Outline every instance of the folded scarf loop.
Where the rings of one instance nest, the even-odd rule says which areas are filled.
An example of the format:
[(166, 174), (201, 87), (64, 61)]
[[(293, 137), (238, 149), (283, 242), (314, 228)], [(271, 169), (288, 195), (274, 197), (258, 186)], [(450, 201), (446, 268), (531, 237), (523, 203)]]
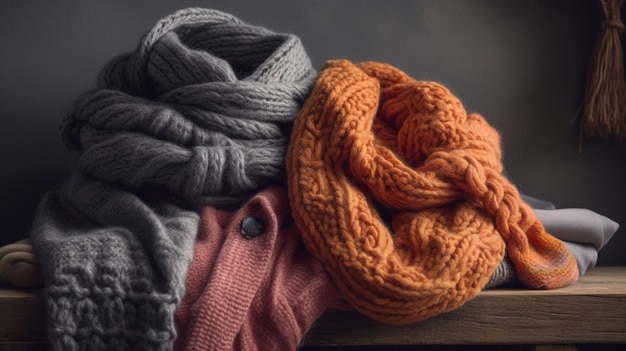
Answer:
[(151, 195), (156, 191), (194, 205), (236, 206), (266, 184), (285, 180), (284, 161), (292, 123), (311, 89), (316, 73), (299, 39), (295, 35), (275, 33), (263, 28), (246, 24), (227, 14), (212, 10), (191, 8), (183, 10), (163, 19), (145, 36), (134, 52), (114, 58), (102, 71), (98, 80), (98, 88), (81, 95), (62, 124), (63, 139), (69, 147), (82, 152), (77, 162), (78, 169), (104, 181), (120, 183), (133, 190), (148, 188)]
[(201, 221), (192, 263), (187, 276), (185, 297), (176, 313), (177, 336), (174, 350), (295, 350), (306, 332), (317, 318), (330, 306), (340, 299), (339, 292), (330, 279), (322, 264), (307, 252), (291, 217), (286, 189), (281, 186), (270, 186), (257, 194), (235, 211), (228, 211), (208, 206), (201, 211)]
[(0, 283), (5, 282), (20, 288), (33, 288), (43, 286), (43, 272), (31, 240), (29, 239), (24, 239), (19, 241), (0, 247)]
[(199, 218), (193, 210), (203, 205), (226, 206), (242, 203), (266, 184), (285, 181), (284, 160), (291, 126), (313, 83), (315, 73), (298, 38), (248, 25), (229, 15), (217, 11), (192, 8), (179, 11), (161, 20), (143, 37), (135, 52), (114, 58), (100, 73), (97, 88), (79, 97), (61, 126), (64, 140), (68, 146), (78, 151), (77, 170), (60, 190), (50, 192), (42, 200), (34, 220), (31, 236), (44, 270), (49, 341), (52, 350), (171, 350), (176, 336), (174, 313), (183, 296), (187, 271), (191, 262)]
[(506, 252), (514, 265), (518, 280), (532, 288), (557, 288), (576, 281), (578, 277), (576, 261), (563, 243), (547, 233), (528, 205), (522, 201), (517, 190), (502, 174), (499, 134), (480, 115), (466, 113), (460, 101), (438, 83), (417, 81), (390, 65), (372, 62), (355, 65), (347, 61), (329, 61), (318, 77), (311, 95), (296, 120), (287, 157), (290, 202), (297, 225), (309, 250), (324, 263), (338, 288), (356, 309), (372, 318), (389, 323), (410, 323), (456, 308), (475, 295), (485, 286)]

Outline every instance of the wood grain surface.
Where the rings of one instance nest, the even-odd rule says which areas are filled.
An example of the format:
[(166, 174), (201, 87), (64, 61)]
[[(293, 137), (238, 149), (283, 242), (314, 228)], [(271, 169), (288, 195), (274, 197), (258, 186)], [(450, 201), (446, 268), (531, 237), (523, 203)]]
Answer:
[[(362, 345), (503, 345), (507, 344), (562, 345), (563, 349), (569, 349), (567, 345), (582, 344), (626, 344), (626, 267), (596, 267), (574, 285), (554, 290), (501, 289), (485, 291), (458, 309), (417, 323), (399, 326), (376, 322), (353, 311), (330, 310), (316, 322), (304, 339), (303, 346)], [(6, 286), (0, 286), (0, 350), (39, 350), (45, 348), (46, 322), (42, 290), (14, 290)]]
[(566, 344), (589, 343), (626, 343), (626, 267), (596, 267), (575, 284), (564, 288), (552, 290), (498, 289), (485, 291), (458, 309), (417, 323), (398, 326), (376, 322), (354, 311), (343, 311), (331, 310), (319, 319), (306, 336), (304, 344), (313, 346), (348, 345), (456, 345), (479, 344)]

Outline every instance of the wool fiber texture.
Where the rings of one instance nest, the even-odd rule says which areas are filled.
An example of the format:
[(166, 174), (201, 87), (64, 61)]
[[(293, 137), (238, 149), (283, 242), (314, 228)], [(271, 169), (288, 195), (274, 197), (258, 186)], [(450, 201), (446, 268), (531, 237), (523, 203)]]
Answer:
[(287, 158), (290, 202), (295, 220), (308, 249), (323, 262), (341, 292), (357, 310), (377, 320), (398, 324), (415, 322), (458, 307), (477, 294), (485, 287), (506, 253), (513, 264), (518, 281), (532, 288), (556, 288), (575, 282), (579, 276), (576, 261), (563, 242), (548, 234), (529, 206), (523, 202), (517, 189), (503, 174), (499, 134), (479, 114), (466, 112), (459, 99), (438, 83), (417, 81), (391, 65), (373, 62), (354, 64), (345, 60), (329, 61), (320, 73), (313, 90), (295, 123)]
[[(340, 305), (340, 295), (320, 261), (316, 260), (304, 247), (291, 217), (286, 190), (283, 186), (270, 186), (255, 195), (236, 211), (226, 211), (207, 206), (201, 213), (199, 231), (195, 246), (193, 261), (187, 276), (186, 293), (175, 315), (178, 336), (174, 345), (176, 350), (244, 350), (248, 351), (279, 350), (296, 350), (306, 332), (327, 308)], [(261, 223), (261, 233), (253, 238), (243, 235), (245, 219), (253, 219)]]
[(120, 183), (132, 190), (148, 189), (151, 194), (158, 192), (193, 205), (231, 206), (239, 204), (268, 183), (284, 181), (284, 161), (292, 123), (310, 91), (316, 73), (298, 37), (290, 34), (278, 34), (261, 27), (246, 24), (233, 16), (214, 10), (192, 8), (179, 11), (161, 20), (142, 40), (134, 52), (116, 57), (101, 71), (97, 88), (79, 97), (61, 127), (64, 141), (71, 148), (80, 152), (77, 165), (79, 169), (103, 181)]
[(51, 350), (171, 350), (176, 336), (174, 313), (183, 298), (186, 274), (193, 255), (193, 247), (199, 220), (198, 214), (167, 204), (149, 205), (132, 193), (76, 172), (60, 190), (50, 192), (44, 196), (36, 213), (31, 235), (44, 271), (45, 290), (44, 294), (47, 316), (48, 341)]
[(181, 10), (160, 20), (142, 39), (134, 52), (115, 57), (101, 71), (95, 89), (79, 96), (61, 125), (63, 141), (77, 153), (76, 171), (62, 187), (45, 195), (35, 216), (31, 236), (44, 270), (48, 333), (51, 350), (171, 350), (177, 334), (174, 321), (174, 314), (184, 295), (186, 275), (192, 259), (199, 218), (197, 211), (203, 205), (220, 207), (237, 206), (269, 183), (285, 182), (284, 159), (293, 121), (310, 91), (316, 73), (298, 38), (247, 24), (228, 14), (213, 10), (192, 8)]

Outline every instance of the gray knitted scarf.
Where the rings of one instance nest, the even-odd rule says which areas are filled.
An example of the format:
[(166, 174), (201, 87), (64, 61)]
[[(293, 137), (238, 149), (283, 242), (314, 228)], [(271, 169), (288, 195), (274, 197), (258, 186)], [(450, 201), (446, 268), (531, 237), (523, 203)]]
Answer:
[(143, 38), (135, 52), (114, 58), (99, 75), (98, 88), (79, 97), (62, 126), (63, 139), (78, 152), (77, 170), (60, 190), (49, 192), (42, 200), (35, 216), (31, 235), (44, 269), (49, 338), (52, 350), (170, 350), (176, 337), (174, 313), (184, 294), (185, 277), (191, 260), (199, 215), (182, 207), (236, 205), (267, 184), (284, 180), (284, 158), (292, 122), (309, 92), (316, 74), (299, 40), (294, 35), (277, 34), (262, 28), (248, 25), (229, 15), (217, 11), (187, 8), (164, 18)]
[(160, 190), (194, 205), (236, 205), (270, 182), (284, 181), (284, 159), (292, 123), (311, 89), (316, 73), (299, 39), (293, 35), (275, 33), (260, 27), (248, 25), (229, 15), (217, 11), (191, 8), (183, 10), (163, 19), (144, 37), (135, 51), (112, 60), (101, 72), (97, 89), (89, 92), (79, 98), (62, 124), (63, 138), (67, 145), (82, 152), (78, 160), (79, 169), (103, 181), (118, 182), (134, 190), (149, 189), (151, 195)]
[(175, 336), (174, 312), (184, 296), (185, 277), (191, 261), (198, 224), (198, 214), (167, 204), (148, 204), (133, 194), (111, 185), (95, 180), (76, 172), (61, 190), (45, 194), (36, 213), (31, 235), (44, 271), (48, 337), (51, 350), (171, 350)]

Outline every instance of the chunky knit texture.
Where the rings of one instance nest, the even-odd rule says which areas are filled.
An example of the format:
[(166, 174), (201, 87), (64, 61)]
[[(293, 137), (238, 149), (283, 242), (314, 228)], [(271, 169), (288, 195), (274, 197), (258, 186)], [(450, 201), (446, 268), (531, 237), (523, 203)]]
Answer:
[(263, 28), (246, 24), (228, 14), (213, 10), (192, 8), (179, 11), (161, 20), (142, 40), (134, 52), (114, 58), (101, 72), (97, 89), (87, 92), (78, 99), (62, 125), (63, 138), (71, 148), (82, 151), (77, 168), (103, 181), (118, 182), (134, 190), (148, 188), (152, 195), (156, 191), (196, 205), (236, 205), (268, 183), (284, 180), (284, 159), (288, 142), (287, 132), (311, 88), (316, 73), (299, 39), (295, 35), (275, 33)]
[(51, 350), (171, 350), (176, 336), (174, 313), (184, 294), (184, 281), (192, 256), (199, 218), (197, 214), (166, 204), (150, 206), (133, 194), (77, 173), (58, 191), (50, 192), (42, 199), (33, 224), (32, 237), (44, 270), (48, 336)]
[(306, 245), (325, 265), (343, 295), (361, 312), (375, 319), (391, 323), (410, 323), (458, 307), (481, 290), (503, 258), (505, 249), (521, 282), (533, 288), (556, 288), (576, 281), (578, 277), (576, 262), (564, 244), (547, 233), (528, 205), (522, 201), (516, 188), (503, 176), (499, 135), (479, 114), (467, 114), (460, 101), (439, 83), (415, 81), (401, 71), (389, 65), (371, 62), (355, 65), (347, 61), (329, 61), (319, 76), (312, 93), (296, 120), (287, 159), (290, 200), (296, 222)]
[(179, 11), (161, 20), (143, 38), (134, 52), (115, 58), (101, 70), (97, 88), (79, 97), (61, 126), (64, 142), (79, 152), (76, 172), (60, 191), (52, 191), (44, 197), (35, 218), (31, 236), (44, 268), (50, 346), (54, 350), (171, 350), (175, 337), (174, 313), (183, 296), (185, 279), (193, 254), (193, 244), (197, 233), (198, 215), (182, 209), (196, 209), (203, 204), (218, 206), (237, 205), (271, 182), (284, 182), (284, 160), (291, 126), (313, 83), (315, 72), (298, 38), (249, 25), (218, 11), (192, 8)]
[[(202, 211), (200, 228), (195, 246), (194, 257), (186, 281), (186, 292), (180, 307), (176, 312), (176, 320), (179, 333), (175, 343), (175, 350), (248, 350), (295, 350), (308, 329), (327, 307), (340, 299), (340, 295), (321, 263), (308, 253), (303, 245), (290, 213), (286, 189), (278, 186), (272, 186), (255, 195), (236, 211), (228, 211), (206, 206)], [(259, 225), (246, 227), (247, 222), (255, 222)], [(251, 237), (247, 234), (252, 232), (257, 236)]]

